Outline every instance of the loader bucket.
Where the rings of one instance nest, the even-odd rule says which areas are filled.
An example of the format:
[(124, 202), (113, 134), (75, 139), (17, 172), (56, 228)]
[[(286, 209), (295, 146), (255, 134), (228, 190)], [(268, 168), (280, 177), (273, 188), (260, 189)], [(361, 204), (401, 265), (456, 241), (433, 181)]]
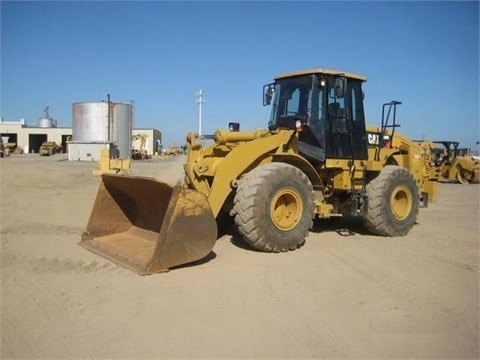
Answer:
[(217, 229), (216, 222), (205, 195), (180, 185), (171, 186), (151, 178), (104, 174), (85, 232), (79, 245), (107, 259), (132, 270), (141, 275), (165, 271), (173, 267), (202, 259), (210, 253), (217, 238)]

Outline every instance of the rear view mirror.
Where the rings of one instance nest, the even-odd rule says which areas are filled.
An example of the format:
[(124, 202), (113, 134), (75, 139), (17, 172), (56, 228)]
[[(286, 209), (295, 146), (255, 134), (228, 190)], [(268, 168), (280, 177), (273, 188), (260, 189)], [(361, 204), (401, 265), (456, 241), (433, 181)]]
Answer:
[(336, 77), (334, 86), (335, 88), (335, 96), (338, 98), (342, 98), (345, 96), (346, 86), (346, 78), (342, 76), (341, 76), (337, 78)]
[(264, 85), (263, 90), (264, 94), (263, 99), (263, 106), (270, 105), (273, 96), (274, 90), (274, 84), (272, 83), (270, 84)]

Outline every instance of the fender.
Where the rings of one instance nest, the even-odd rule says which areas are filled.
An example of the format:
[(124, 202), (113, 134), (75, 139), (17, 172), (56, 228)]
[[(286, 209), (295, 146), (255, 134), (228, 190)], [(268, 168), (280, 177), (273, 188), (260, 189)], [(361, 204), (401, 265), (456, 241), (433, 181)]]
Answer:
[[(284, 152), (283, 145), (287, 143), (291, 137), (293, 132), (292, 130), (285, 130), (249, 141), (237, 144), (228, 152), (225, 157), (219, 157), (214, 160), (205, 158), (205, 160), (210, 162), (209, 172), (213, 172), (213, 176), (208, 176), (212, 181), (209, 191), (206, 193), (210, 206), (215, 217), (218, 215), (225, 201), (230, 194), (234, 187), (234, 181), (240, 178), (240, 176), (261, 163), (267, 163), (272, 161), (271, 155), (277, 152)], [(187, 166), (190, 180), (199, 176), (194, 172), (193, 165)], [(202, 162), (202, 159), (197, 159), (196, 166)], [(197, 182), (192, 181), (193, 186), (201, 184)], [(293, 151), (290, 147), (287, 151)], [(197, 191), (202, 191), (199, 187)]]
[[(197, 191), (204, 192), (207, 196), (210, 206), (215, 217), (218, 215), (225, 201), (235, 187), (235, 181), (251, 169), (263, 164), (274, 162), (284, 162), (296, 167), (303, 171), (312, 183), (314, 189), (323, 192), (323, 184), (317, 172), (308, 161), (296, 153), (296, 137), (292, 138), (295, 133), (291, 130), (282, 130), (278, 132), (258, 137), (253, 135), (247, 140), (244, 134), (232, 134), (246, 142), (236, 143), (235, 139), (230, 139), (235, 145), (224, 157), (206, 156), (191, 162), (186, 167), (189, 174), (190, 183)], [(216, 142), (210, 150), (205, 149), (206, 154), (215, 154), (214, 148), (218, 151), (228, 143), (220, 133), (216, 138)], [(206, 188), (207, 179), (213, 180), (210, 187)], [(283, 147), (291, 141), (291, 146)], [(199, 173), (200, 168), (204, 173)], [(203, 180), (199, 179), (203, 176)]]

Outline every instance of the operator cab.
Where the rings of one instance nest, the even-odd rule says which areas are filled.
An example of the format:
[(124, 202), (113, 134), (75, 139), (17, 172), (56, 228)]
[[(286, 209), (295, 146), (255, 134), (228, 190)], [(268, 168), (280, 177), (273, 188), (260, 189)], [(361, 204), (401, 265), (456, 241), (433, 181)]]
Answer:
[(367, 159), (367, 139), (364, 114), (362, 84), (366, 79), (359, 75), (338, 72), (330, 70), (319, 69), (285, 74), (275, 77), (275, 83), (264, 85), (264, 105), (272, 104), (271, 115), (268, 125), (270, 130), (281, 128), (297, 129), (299, 134), (299, 153), (314, 163), (321, 164), (327, 159)]

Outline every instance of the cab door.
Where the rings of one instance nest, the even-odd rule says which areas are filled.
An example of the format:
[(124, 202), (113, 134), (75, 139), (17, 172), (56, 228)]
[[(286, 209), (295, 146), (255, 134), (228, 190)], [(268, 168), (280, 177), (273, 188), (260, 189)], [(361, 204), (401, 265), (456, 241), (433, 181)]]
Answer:
[(333, 77), (329, 83), (329, 92), (327, 97), (326, 116), (326, 152), (327, 158), (350, 159), (367, 159), (367, 139), (365, 125), (363, 102), (363, 96), (360, 80), (342, 78), (344, 89), (340, 94), (337, 90), (339, 77)]

